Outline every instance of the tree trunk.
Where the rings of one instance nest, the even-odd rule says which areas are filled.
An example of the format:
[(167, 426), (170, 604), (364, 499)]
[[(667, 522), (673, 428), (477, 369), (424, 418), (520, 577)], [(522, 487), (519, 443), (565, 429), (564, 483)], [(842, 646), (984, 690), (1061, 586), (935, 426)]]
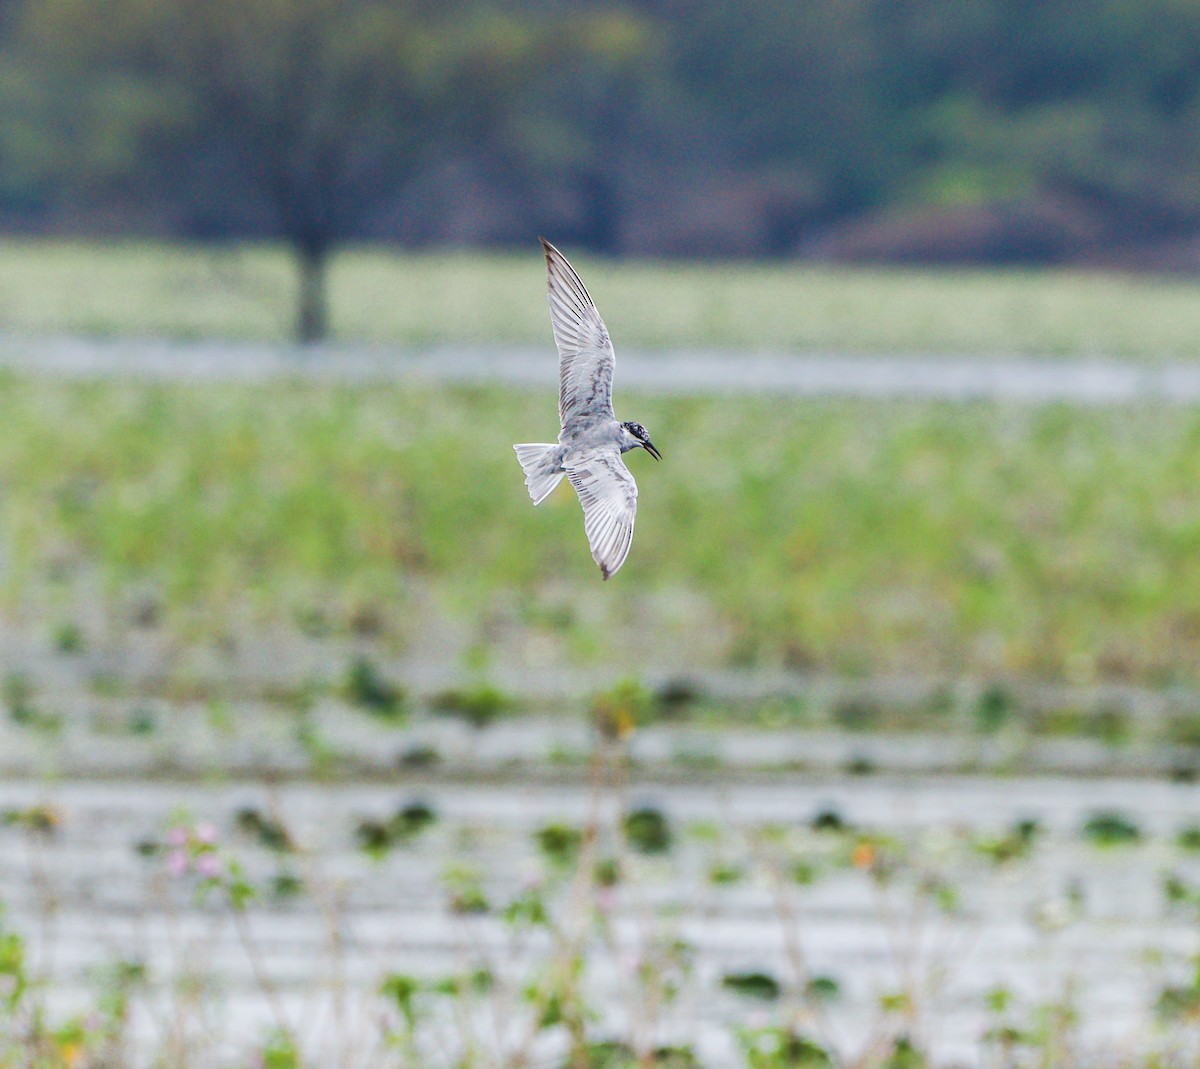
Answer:
[(324, 341), (328, 332), (328, 315), (326, 277), (329, 248), (323, 245), (298, 245), (299, 286), (298, 309), (296, 337), (299, 344), (310, 344)]

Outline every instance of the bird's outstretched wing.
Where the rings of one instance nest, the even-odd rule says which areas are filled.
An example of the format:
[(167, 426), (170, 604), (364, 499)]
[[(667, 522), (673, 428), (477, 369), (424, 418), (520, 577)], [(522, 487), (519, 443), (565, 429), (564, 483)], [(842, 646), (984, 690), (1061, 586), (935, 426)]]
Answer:
[(560, 419), (563, 429), (574, 423), (585, 425), (597, 419), (615, 420), (611, 397), (615, 355), (607, 330), (585, 286), (563, 255), (545, 239), (540, 239), (545, 255), (548, 272), (548, 296), (555, 339), (560, 358)]
[(575, 455), (565, 471), (579, 497), (585, 517), (585, 530), (594, 560), (601, 568), (604, 579), (610, 578), (623, 564), (632, 543), (638, 491), (633, 477), (622, 461), (619, 451), (614, 448), (595, 449)]

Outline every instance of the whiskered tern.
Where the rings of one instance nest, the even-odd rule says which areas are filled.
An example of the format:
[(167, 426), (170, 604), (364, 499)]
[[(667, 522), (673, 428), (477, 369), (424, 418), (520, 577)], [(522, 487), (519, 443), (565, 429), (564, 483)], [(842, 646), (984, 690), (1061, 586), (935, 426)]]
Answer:
[(545, 239), (540, 239), (548, 270), (548, 294), (553, 330), (560, 359), (559, 413), (561, 426), (557, 444), (514, 444), (534, 506), (545, 500), (565, 475), (576, 490), (584, 512), (585, 528), (593, 558), (607, 581), (622, 565), (631, 547), (638, 493), (636, 483), (620, 456), (627, 451), (642, 447), (657, 460), (662, 459), (641, 423), (616, 420), (611, 395), (615, 356), (608, 332), (584, 284), (562, 254)]

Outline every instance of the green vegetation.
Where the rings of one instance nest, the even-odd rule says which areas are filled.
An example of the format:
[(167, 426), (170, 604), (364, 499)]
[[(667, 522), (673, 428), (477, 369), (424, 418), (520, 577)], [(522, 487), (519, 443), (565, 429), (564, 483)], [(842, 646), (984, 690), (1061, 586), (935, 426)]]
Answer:
[(343, 691), (345, 699), (352, 704), (365, 709), (384, 719), (395, 720), (404, 716), (404, 695), (400, 688), (382, 678), (377, 669), (368, 658), (358, 657), (352, 662), (347, 671)]
[(649, 806), (644, 806), (627, 812), (623, 822), (623, 831), (632, 849), (643, 854), (665, 854), (671, 849), (673, 836), (668, 820), (660, 810)]
[(1082, 829), (1083, 836), (1095, 844), (1104, 847), (1135, 844), (1141, 841), (1142, 833), (1138, 827), (1122, 814), (1108, 811), (1094, 814), (1085, 823)]
[(770, 973), (756, 972), (726, 974), (722, 979), (722, 986), (743, 996), (764, 1001), (776, 1001), (782, 992), (781, 984)]
[[(634, 551), (618, 579), (601, 585), (586, 550), (576, 503), (566, 487), (536, 511), (527, 504), (509, 443), (552, 432), (546, 398), (502, 391), (403, 384), (355, 388), (280, 381), (261, 386), (165, 386), (125, 382), (68, 384), (9, 376), (3, 383), (5, 421), (0, 437), (5, 612), (52, 633), (99, 597), (114, 633), (159, 628), (188, 641), (250, 640), (263, 625), (288, 628), (311, 641), (313, 616), (323, 619), (321, 633), (403, 651), (435, 620), (455, 621), (466, 650), (513, 635), (540, 636), (575, 663), (608, 658), (629, 672), (681, 662), (721, 665), (785, 665), (852, 676), (896, 674), (1197, 684), (1194, 650), (1200, 600), (1200, 414), (1180, 407), (1087, 409), (625, 397), (625, 409), (652, 426), (669, 459), (653, 469), (631, 461), (644, 490)], [(345, 693), (367, 707), (402, 713), (398, 687), (364, 659), (346, 668)], [(980, 725), (1002, 731), (1013, 702), (999, 685), (981, 698)], [(32, 699), (9, 686), (12, 715), (24, 715)], [(875, 720), (883, 714), (864, 704), (843, 713)], [(149, 595), (160, 607), (149, 622), (138, 608)]]
[(504, 713), (514, 707), (515, 703), (512, 698), (497, 688), (487, 683), (477, 683), (471, 686), (448, 689), (433, 696), (429, 702), (431, 711), (448, 716), (456, 716), (478, 728), (486, 727)]
[[(913, 271), (800, 267), (779, 263), (706, 265), (604, 260), (573, 255), (621, 349), (699, 347), (738, 350), (950, 353), (1112, 357), (1152, 362), (1200, 357), (1200, 284), (1190, 280), (1031, 270)], [(288, 336), (295, 292), (286, 252), (278, 246), (105, 245), (8, 240), (0, 244), (0, 326), (4, 331), (118, 337), (136, 335), (188, 339), (212, 337), (282, 341)], [(532, 239), (524, 255), (401, 254), (359, 248), (336, 256), (330, 266), (331, 333), (336, 342), (418, 346), (455, 342), (551, 346), (541, 258)]]
[(417, 799), (402, 806), (387, 820), (364, 818), (359, 821), (355, 829), (355, 838), (358, 846), (369, 856), (379, 859), (386, 855), (388, 851), (398, 846), (410, 845), (428, 828), (438, 821), (437, 813), (427, 804)]

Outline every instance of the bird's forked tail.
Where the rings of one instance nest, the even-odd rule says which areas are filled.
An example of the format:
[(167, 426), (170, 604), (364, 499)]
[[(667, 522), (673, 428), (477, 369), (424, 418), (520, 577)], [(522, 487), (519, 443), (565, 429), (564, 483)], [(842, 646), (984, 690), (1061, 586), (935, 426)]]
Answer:
[(514, 445), (514, 449), (525, 474), (525, 481), (534, 505), (540, 504), (555, 488), (565, 473), (559, 462), (557, 455), (561, 447), (556, 444), (529, 443)]

